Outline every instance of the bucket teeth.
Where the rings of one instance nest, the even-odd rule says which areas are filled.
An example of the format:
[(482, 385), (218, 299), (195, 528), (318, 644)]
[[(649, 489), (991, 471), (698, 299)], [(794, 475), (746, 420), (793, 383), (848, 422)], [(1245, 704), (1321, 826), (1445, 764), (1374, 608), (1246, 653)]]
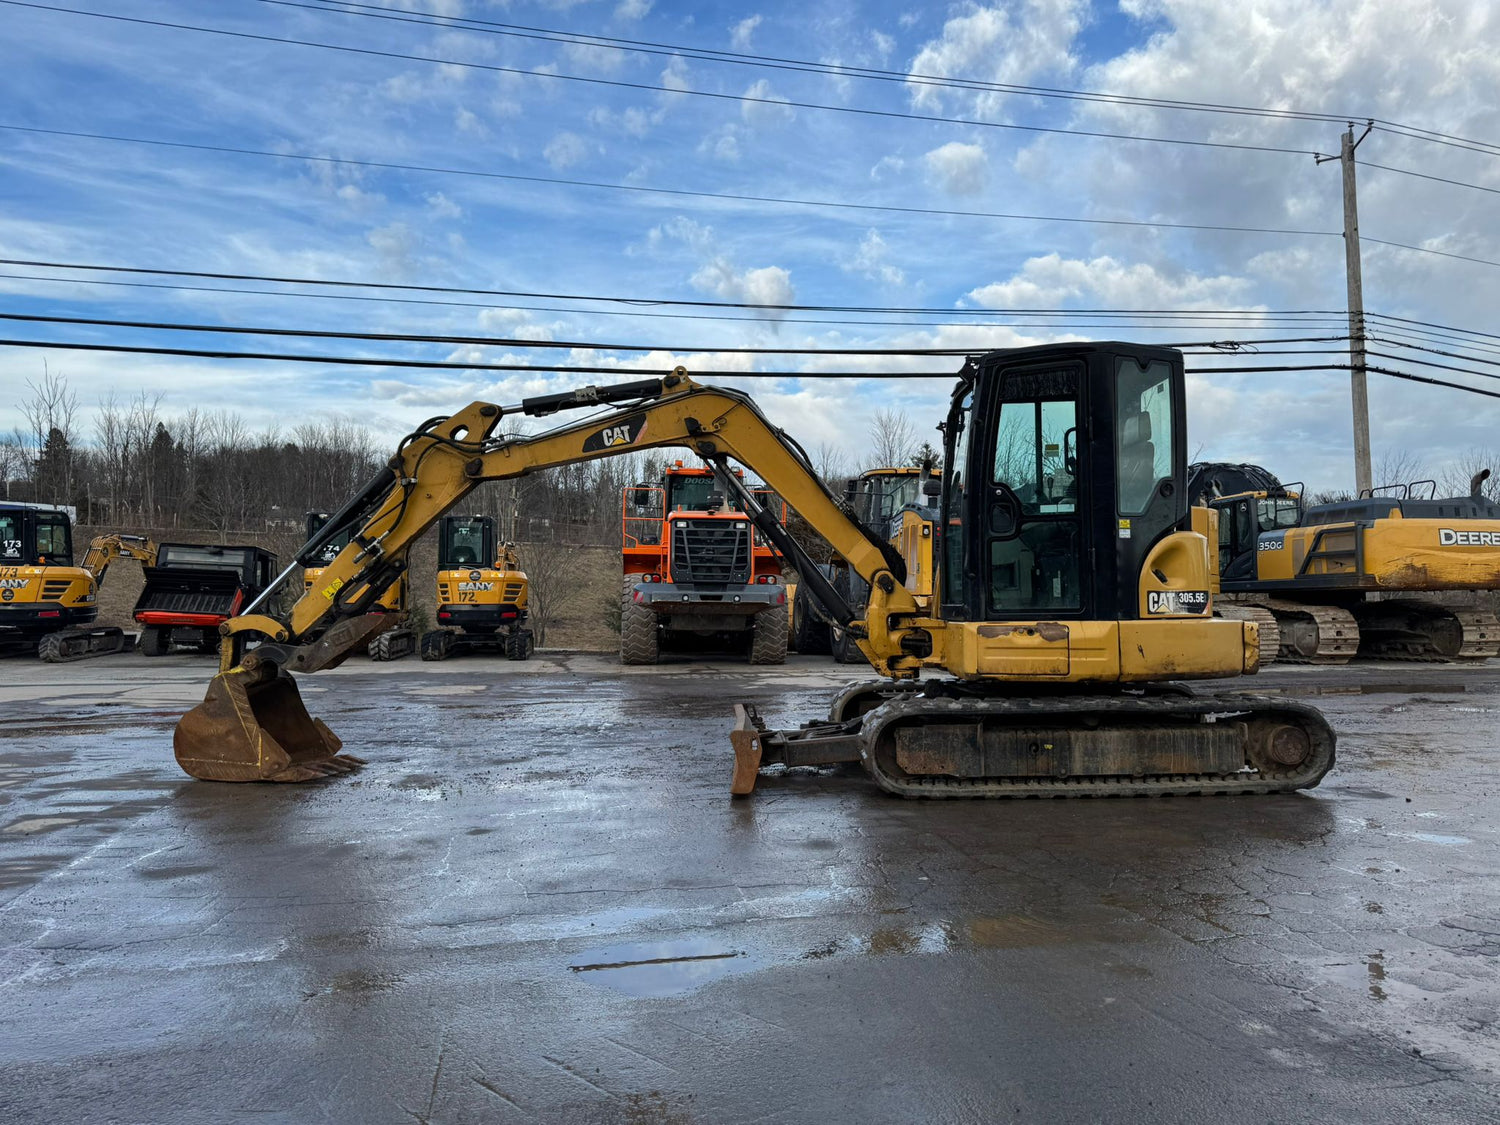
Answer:
[(203, 702), (183, 716), (174, 733), (174, 751), (180, 767), (191, 776), (205, 780), (298, 782), (337, 776), (364, 765), (363, 759), (340, 753), (343, 744), (323, 722), (308, 715), (291, 674), (268, 662), (237, 667), (213, 677)]

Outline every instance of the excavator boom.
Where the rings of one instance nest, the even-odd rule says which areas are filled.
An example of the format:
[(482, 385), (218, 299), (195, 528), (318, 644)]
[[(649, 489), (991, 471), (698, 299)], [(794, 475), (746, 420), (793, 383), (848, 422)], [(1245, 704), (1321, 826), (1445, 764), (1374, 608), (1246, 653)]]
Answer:
[[(890, 622), (917, 616), (918, 607), (903, 584), (900, 556), (851, 517), (820, 481), (803, 453), (740, 392), (695, 384), (681, 368), (663, 379), (542, 396), (509, 408), (477, 402), (447, 418), (436, 419), (404, 439), (390, 463), (298, 553), (303, 566), (316, 559), (324, 546), (352, 526), (358, 528), (283, 619), (250, 611), (222, 626), (221, 669), (204, 702), (182, 718), (173, 737), (178, 761), (193, 776), (215, 780), (304, 780), (347, 764), (335, 736), (307, 714), (288, 672), (310, 672), (335, 666), (379, 631), (383, 621), (371, 607), (406, 570), (410, 545), (443, 514), (485, 481), (516, 477), (550, 467), (656, 447), (683, 446), (716, 463), (730, 457), (753, 467), (767, 484), (810, 520), (876, 591), (865, 626), (845, 606), (842, 615), (881, 675), (913, 677), (922, 661), (903, 650)], [(499, 439), (492, 437), (504, 416), (522, 413), (535, 416), (615, 404), (614, 412), (535, 436)], [(746, 510), (785, 553), (799, 550), (751, 497)]]

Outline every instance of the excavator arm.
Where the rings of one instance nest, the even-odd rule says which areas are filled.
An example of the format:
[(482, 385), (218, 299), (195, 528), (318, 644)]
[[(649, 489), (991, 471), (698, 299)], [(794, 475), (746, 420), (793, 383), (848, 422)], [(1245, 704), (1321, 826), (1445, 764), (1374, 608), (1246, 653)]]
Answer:
[(151, 539), (141, 536), (112, 533), (93, 537), (81, 565), (93, 578), (97, 586), (101, 585), (111, 563), (118, 558), (127, 558), (137, 560), (144, 566), (155, 566), (158, 548)]
[[(906, 636), (919, 628), (922, 611), (906, 587), (903, 560), (887, 543), (852, 517), (819, 480), (804, 453), (741, 392), (695, 384), (681, 367), (665, 378), (527, 399), (514, 408), (476, 402), (451, 416), (430, 421), (403, 440), (391, 462), (303, 548), (296, 561), (305, 565), (325, 543), (352, 526), (359, 529), (284, 617), (255, 612), (276, 583), (242, 615), (224, 624), (221, 669), (202, 704), (183, 717), (174, 736), (179, 763), (193, 776), (224, 780), (301, 780), (357, 766), (326, 726), (307, 715), (289, 671), (309, 672), (336, 666), (384, 624), (369, 608), (405, 570), (411, 544), (439, 518), (484, 481), (512, 478), (556, 466), (665, 446), (685, 447), (719, 465), (729, 457), (749, 467), (808, 521), (871, 587), (864, 621), (841, 600), (780, 526), (747, 492), (740, 498), (759, 529), (798, 564), (806, 586), (849, 631), (878, 673), (904, 679), (916, 675), (931, 635), (903, 646)], [(505, 417), (613, 405), (612, 412), (535, 436), (494, 437)]]

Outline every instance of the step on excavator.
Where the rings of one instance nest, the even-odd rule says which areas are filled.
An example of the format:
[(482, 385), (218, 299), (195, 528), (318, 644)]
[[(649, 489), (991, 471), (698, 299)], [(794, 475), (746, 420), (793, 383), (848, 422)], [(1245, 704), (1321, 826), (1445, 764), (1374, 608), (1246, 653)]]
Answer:
[[(387, 615), (389, 626), (366, 645), (366, 652), (370, 659), (381, 662), (399, 659), (416, 652), (418, 639), (406, 609), (408, 592), (407, 582), (404, 576), (389, 587), (375, 605), (377, 611)], [(352, 529), (346, 529), (323, 545), (312, 565), (303, 568), (304, 591), (311, 590), (321, 579), (324, 569), (348, 543)], [(310, 510), (306, 515), (306, 534), (310, 542), (328, 522), (330, 513)]]
[(1190, 466), (1189, 492), (1218, 513), (1221, 598), (1215, 608), (1220, 615), (1259, 623), (1263, 662), (1342, 664), (1353, 658), (1447, 662), (1483, 660), (1500, 654), (1500, 622), (1489, 607), (1442, 602), (1430, 595), (1500, 589), (1500, 506), (1480, 492), (1488, 470), (1474, 477), (1469, 495), (1438, 498), (1434, 481), (1421, 481), (1369, 490), (1354, 500), (1306, 506), (1301, 485), (1285, 485), (1261, 466), (1205, 463)]
[(421, 654), (424, 661), (436, 661), (467, 652), (503, 653), (508, 660), (527, 660), (535, 649), (534, 637), (529, 625), (529, 579), (521, 569), (517, 548), (513, 543), (496, 544), (495, 519), (482, 515), (462, 517), (445, 516), (439, 521), (436, 619), (440, 626), (421, 637)]
[[(860, 762), (879, 787), (902, 796), (977, 797), (1273, 793), (1315, 787), (1334, 762), (1335, 734), (1317, 710), (1299, 702), (1216, 690), (1197, 693), (1179, 681), (1237, 676), (1259, 668), (1256, 625), (1211, 615), (1211, 512), (1187, 505), (1183, 358), (1175, 350), (1120, 343), (1073, 343), (989, 353), (964, 365), (945, 420), (938, 575), (931, 604), (923, 607), (906, 586), (904, 561), (882, 533), (861, 524), (819, 479), (805, 452), (742, 392), (697, 384), (681, 368), (659, 379), (538, 396), (507, 407), (481, 402), (425, 424), (402, 441), (394, 459), (319, 534), (356, 529), (315, 588), (281, 616), (248, 611), (224, 625), (220, 673), (174, 732), (176, 758), (185, 772), (203, 779), (300, 781), (341, 773), (364, 763), (303, 706), (293, 675), (334, 666), (379, 627), (369, 608), (406, 569), (409, 547), (423, 531), (483, 482), (650, 447), (681, 446), (725, 470), (719, 478), (733, 485), (730, 457), (756, 474), (819, 532), (871, 589), (863, 611), (847, 605), (747, 487), (737, 497), (762, 534), (802, 571), (805, 587), (851, 635), (880, 678), (844, 690), (826, 720), (772, 730), (750, 706), (736, 705), (731, 793), (749, 794), (764, 767)], [(596, 412), (586, 420), (531, 436), (493, 437), (507, 414), (545, 416), (572, 408)]]
[(112, 562), (120, 558), (133, 559), (148, 567), (155, 565), (157, 546), (145, 537), (112, 533), (94, 537), (80, 565), (73, 564), (72, 526), (68, 509), (47, 505), (0, 502), (0, 651), (34, 651), (44, 662), (59, 663), (131, 651), (136, 637), (117, 627), (97, 627), (99, 589)]

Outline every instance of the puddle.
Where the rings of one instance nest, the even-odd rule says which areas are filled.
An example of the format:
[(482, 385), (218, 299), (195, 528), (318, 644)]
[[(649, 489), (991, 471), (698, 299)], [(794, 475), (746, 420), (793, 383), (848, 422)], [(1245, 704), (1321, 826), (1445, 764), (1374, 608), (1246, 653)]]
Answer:
[(1445, 846), (1460, 846), (1472, 843), (1471, 839), (1463, 836), (1439, 834), (1433, 833), (1393, 833), (1393, 835), (1408, 839)]
[(759, 966), (759, 962), (743, 951), (724, 948), (722, 944), (703, 939), (688, 939), (674, 941), (635, 943), (592, 949), (578, 955), (568, 966), (569, 970), (595, 983), (633, 997), (656, 998), (682, 994), (732, 974), (748, 971)]
[(74, 817), (33, 817), (16, 821), (2, 829), (7, 833), (31, 833), (51, 830), (78, 823), (80, 818)]

